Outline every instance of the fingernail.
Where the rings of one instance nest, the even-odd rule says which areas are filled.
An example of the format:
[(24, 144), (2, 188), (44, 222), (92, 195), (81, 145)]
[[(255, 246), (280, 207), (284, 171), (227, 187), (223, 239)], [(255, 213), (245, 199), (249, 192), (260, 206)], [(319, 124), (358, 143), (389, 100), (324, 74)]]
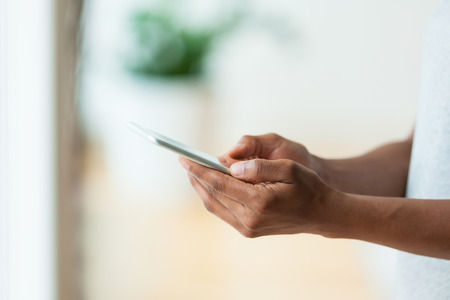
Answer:
[(233, 176), (238, 176), (236, 177), (242, 176), (244, 175), (245, 167), (245, 162), (239, 162), (234, 164), (230, 167), (230, 171)]

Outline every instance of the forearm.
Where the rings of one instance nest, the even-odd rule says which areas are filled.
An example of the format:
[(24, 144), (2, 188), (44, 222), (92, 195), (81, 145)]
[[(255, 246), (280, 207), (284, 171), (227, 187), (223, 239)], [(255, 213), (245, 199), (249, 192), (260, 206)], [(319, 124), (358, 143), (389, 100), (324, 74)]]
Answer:
[(350, 159), (336, 160), (318, 159), (319, 163), (319, 174), (326, 183), (338, 190), (349, 193), (368, 195), (382, 196), (403, 197), (405, 193), (411, 152), (412, 138), (401, 142), (389, 144), (378, 148), (364, 155)]
[(450, 200), (422, 200), (401, 198), (366, 196), (340, 193), (336, 192), (334, 197), (327, 202), (323, 222), (324, 226), (322, 234), (329, 237), (357, 239), (390, 247), (416, 254), (446, 259), (450, 259)]

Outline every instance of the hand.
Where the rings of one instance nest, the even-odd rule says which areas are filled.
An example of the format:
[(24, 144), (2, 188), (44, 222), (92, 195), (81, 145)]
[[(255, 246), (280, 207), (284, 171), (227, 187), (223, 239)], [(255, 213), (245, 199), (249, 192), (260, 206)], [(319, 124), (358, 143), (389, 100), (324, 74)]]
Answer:
[(223, 164), (229, 167), (232, 164), (238, 161), (260, 158), (271, 160), (282, 159), (287, 159), (292, 160), (314, 171), (319, 174), (321, 173), (321, 159), (310, 154), (304, 146), (284, 138), (276, 134), (273, 133), (259, 136), (243, 136), (235, 146), (226, 154), (219, 158)]
[(329, 196), (336, 192), (324, 183), (316, 173), (291, 160), (284, 159), (278, 160), (271, 160), (257, 159), (235, 163), (230, 167), (232, 177), (202, 166), (184, 158), (180, 157), (180, 162), (188, 172), (189, 178), (193, 186), (208, 210), (235, 228), (246, 237), (254, 237), (277, 234), (289, 234), (305, 232), (322, 234), (326, 223), (327, 207)]

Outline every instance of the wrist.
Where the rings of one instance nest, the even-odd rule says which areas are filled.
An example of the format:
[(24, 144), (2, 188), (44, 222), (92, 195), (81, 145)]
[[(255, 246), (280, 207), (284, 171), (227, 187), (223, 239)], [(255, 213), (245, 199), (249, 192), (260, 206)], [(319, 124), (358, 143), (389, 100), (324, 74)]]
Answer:
[(346, 193), (333, 189), (324, 199), (324, 206), (322, 218), (322, 225), (320, 234), (325, 237), (330, 238), (341, 238), (365, 240), (369, 239), (378, 230), (386, 224), (386, 218), (380, 224), (380, 218), (383, 214), (390, 215), (388, 210), (380, 204), (379, 197), (372, 198), (368, 200), (370, 196), (359, 195), (350, 193)]
[(321, 201), (322, 205), (319, 209), (320, 211), (318, 215), (318, 231), (316, 233), (328, 238), (343, 238), (348, 237), (348, 231), (350, 227), (350, 217), (349, 213), (351, 213), (350, 206), (351, 198), (349, 194), (339, 191), (329, 187), (327, 191), (323, 193)]
[(353, 184), (348, 177), (347, 164), (346, 166), (345, 160), (323, 159), (319, 157), (315, 158), (316, 162), (317, 173), (322, 180), (327, 184), (332, 187), (340, 191), (354, 193), (356, 190), (349, 189), (349, 185)]

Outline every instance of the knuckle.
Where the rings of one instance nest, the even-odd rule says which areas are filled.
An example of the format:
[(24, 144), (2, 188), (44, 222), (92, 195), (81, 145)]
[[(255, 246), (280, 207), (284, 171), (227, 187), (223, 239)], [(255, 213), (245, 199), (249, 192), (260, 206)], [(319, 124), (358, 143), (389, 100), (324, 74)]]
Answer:
[(245, 135), (241, 137), (239, 141), (240, 142), (244, 142), (249, 140), (253, 140), (254, 138), (254, 136), (250, 135)]
[(290, 177), (294, 177), (297, 173), (297, 165), (294, 161), (290, 160), (285, 160), (283, 166), (285, 170)]
[(270, 194), (259, 197), (257, 201), (255, 201), (255, 205), (254, 209), (257, 214), (261, 215), (265, 215), (269, 213), (272, 209), (273, 205), (276, 201), (276, 197), (274, 195)]
[(261, 219), (255, 216), (253, 217), (247, 218), (244, 224), (246, 228), (250, 231), (257, 231), (259, 228), (261, 224)]
[(266, 136), (271, 140), (275, 140), (273, 141), (281, 139), (281, 136), (275, 133), (271, 132), (272, 133), (268, 133)]
[(258, 237), (258, 234), (254, 231), (244, 228), (245, 229), (241, 229), (240, 232), (244, 237), (249, 238), (254, 238)]
[(274, 175), (275, 172), (277, 172), (277, 168), (267, 162), (266, 160), (262, 159), (256, 159), (252, 161), (252, 165), (249, 169), (250, 176), (254, 176), (259, 177), (258, 175), (263, 174), (265, 174), (265, 176), (270, 176)]
[(257, 148), (257, 147), (259, 143), (259, 137), (257, 136), (247, 135), (243, 135), (238, 142), (238, 144), (243, 145), (247, 147), (253, 148)]
[(257, 214), (261, 215), (265, 215), (270, 209), (270, 205), (269, 201), (259, 200), (261, 201), (257, 201), (257, 202), (254, 209)]
[(224, 191), (226, 187), (226, 183), (224, 178), (221, 176), (214, 174), (212, 178), (212, 189), (216, 190), (217, 191)]
[(243, 136), (238, 140), (238, 144), (242, 144), (244, 145), (250, 143), (254, 140), (254, 137), (250, 135), (245, 135)]
[(252, 161), (253, 165), (251, 169), (250, 169), (255, 173), (251, 175), (254, 175), (259, 174), (263, 169), (263, 160), (259, 159), (256, 159)]
[(207, 186), (206, 188), (208, 192), (208, 199), (211, 200), (215, 197), (215, 189), (211, 186)]

